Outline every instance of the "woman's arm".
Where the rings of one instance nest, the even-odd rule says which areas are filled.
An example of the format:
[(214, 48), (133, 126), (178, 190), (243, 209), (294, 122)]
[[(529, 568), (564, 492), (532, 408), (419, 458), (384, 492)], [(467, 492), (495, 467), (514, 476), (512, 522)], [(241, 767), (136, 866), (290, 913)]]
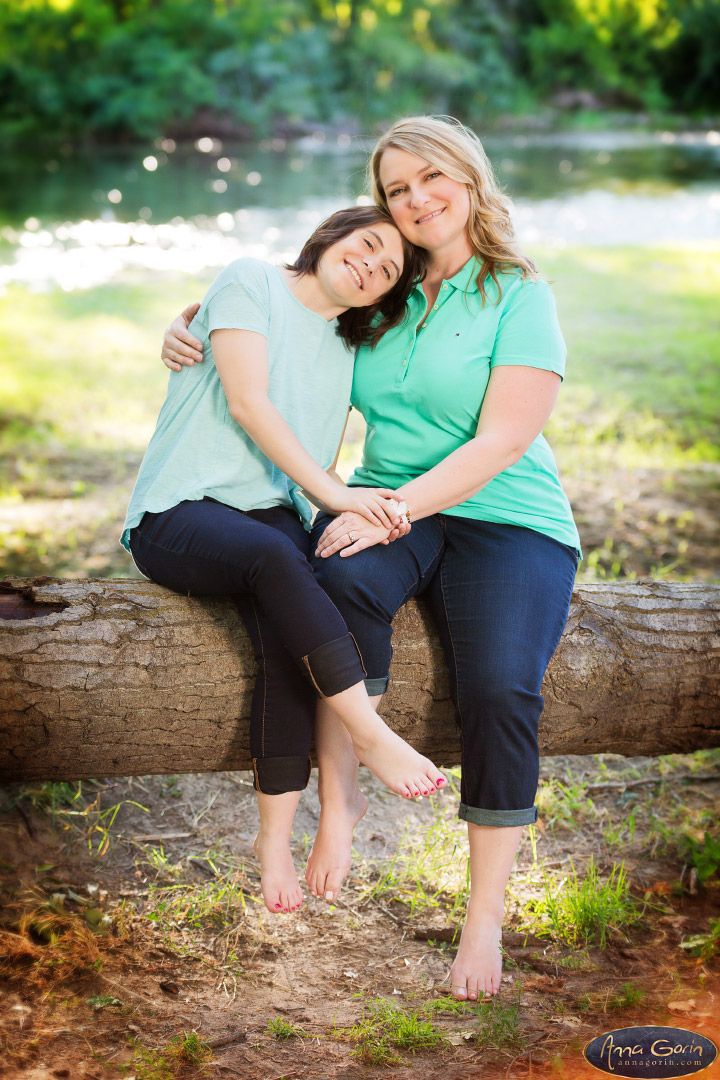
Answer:
[(475, 438), (459, 448), (426, 473), (398, 489), (398, 495), (408, 503), (411, 520), (417, 520), (461, 503), (474, 495), (498, 474), (519, 460), (542, 431), (553, 410), (561, 383), (560, 375), (543, 369), (521, 366), (502, 366), (493, 369), (482, 406)]
[(261, 333), (236, 329), (218, 329), (211, 332), (213, 358), (227, 398), (230, 413), (267, 457), (306, 492), (317, 504), (335, 513), (352, 510), (375, 524), (390, 529), (395, 523), (398, 515), (387, 513), (387, 499), (394, 497), (394, 492), (384, 489), (349, 488), (326, 472), (305, 449), (283, 417), (268, 397), (269, 375), (267, 340)]
[[(492, 370), (481, 410), (476, 436), (453, 452), (427, 472), (399, 488), (396, 495), (407, 502), (410, 520), (417, 520), (457, 505), (470, 498), (498, 474), (518, 461), (541, 432), (553, 409), (561, 382), (560, 376), (547, 370), (523, 366), (505, 365)], [(344, 548), (343, 554), (354, 554), (348, 547), (348, 532), (367, 541), (357, 551), (379, 541), (370, 537), (371, 531), (345, 519), (344, 515), (326, 529), (318, 544), (318, 552), (326, 557)]]

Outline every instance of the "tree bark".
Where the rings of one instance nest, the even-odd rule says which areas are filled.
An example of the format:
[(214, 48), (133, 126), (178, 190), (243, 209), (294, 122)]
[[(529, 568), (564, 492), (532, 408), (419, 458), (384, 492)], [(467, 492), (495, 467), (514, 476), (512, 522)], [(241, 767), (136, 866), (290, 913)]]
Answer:
[[(249, 642), (232, 601), (186, 598), (144, 581), (123, 579), (77, 581), (46, 579), (0, 581), (0, 779), (33, 781), (250, 768), (248, 717), (255, 667)], [(621, 582), (577, 585), (566, 630), (542, 687), (546, 703), (539, 737), (543, 754), (585, 754), (604, 752), (637, 755), (683, 752), (720, 745), (720, 586), (696, 583)], [(391, 687), (383, 701), (382, 714), (396, 731), (441, 766), (460, 763), (460, 744), (449, 695), (447, 672), (439, 642), (422, 603), (410, 602), (396, 617)]]

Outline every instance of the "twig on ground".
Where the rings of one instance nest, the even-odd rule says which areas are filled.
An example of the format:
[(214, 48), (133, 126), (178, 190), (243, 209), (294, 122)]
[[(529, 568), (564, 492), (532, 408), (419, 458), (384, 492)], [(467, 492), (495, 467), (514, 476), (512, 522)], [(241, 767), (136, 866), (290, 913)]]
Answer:
[(370, 899), (379, 909), (400, 927), (404, 927), (404, 920), (398, 917), (390, 911), (375, 898), (371, 896)]
[(647, 784), (660, 783), (666, 781), (676, 781), (691, 780), (697, 782), (708, 782), (715, 781), (720, 782), (720, 772), (702, 774), (688, 773), (673, 775), (649, 777), (626, 781), (602, 782), (588, 785), (586, 791), (617, 790), (622, 790)]
[(213, 1040), (209, 1040), (207, 1044), (212, 1050), (215, 1050), (239, 1043), (247, 1040), (247, 1032), (239, 1030)]

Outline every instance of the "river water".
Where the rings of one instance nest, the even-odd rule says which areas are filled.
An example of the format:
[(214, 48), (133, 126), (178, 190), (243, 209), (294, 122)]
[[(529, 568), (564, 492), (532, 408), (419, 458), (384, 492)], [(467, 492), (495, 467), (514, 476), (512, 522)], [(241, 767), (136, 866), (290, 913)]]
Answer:
[[(334, 209), (365, 199), (364, 166), (371, 143), (322, 133), (291, 143), (279, 140), (251, 146), (206, 138), (189, 145), (164, 139), (150, 145), (80, 151), (68, 144), (47, 155), (35, 150), (0, 161), (0, 184), (4, 193), (0, 213), (0, 289), (14, 282), (33, 289), (93, 287), (132, 270), (197, 274), (247, 254), (275, 260), (292, 257), (317, 222)], [(581, 245), (716, 245), (720, 240), (720, 131), (551, 133), (488, 138), (484, 144), (510, 199), (519, 239), (527, 249)]]

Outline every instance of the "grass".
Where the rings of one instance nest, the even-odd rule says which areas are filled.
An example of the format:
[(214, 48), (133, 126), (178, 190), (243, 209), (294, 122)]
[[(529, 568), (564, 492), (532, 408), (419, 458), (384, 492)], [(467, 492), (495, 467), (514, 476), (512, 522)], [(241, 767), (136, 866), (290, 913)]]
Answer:
[(458, 922), (464, 910), (469, 892), (469, 864), (465, 829), (461, 823), (447, 814), (441, 802), (433, 802), (433, 823), (424, 831), (421, 842), (405, 842), (404, 836), (393, 857), (375, 874), (368, 867), (368, 879), (360, 898), (395, 902), (403, 907), (407, 916), (412, 917), (435, 910), (442, 910), (450, 921)]
[(538, 936), (548, 936), (572, 946), (594, 944), (604, 947), (609, 936), (635, 924), (640, 917), (640, 908), (637, 901), (631, 896), (624, 864), (613, 864), (609, 877), (602, 881), (592, 856), (583, 877), (579, 877), (571, 861), (571, 874), (556, 882), (545, 873), (542, 897), (528, 900), (527, 913), (535, 920), (530, 927)]
[(555, 776), (543, 781), (539, 785), (536, 802), (540, 819), (545, 827), (553, 831), (557, 828), (575, 831), (581, 823), (592, 820), (598, 815), (594, 803), (587, 793), (587, 782), (568, 777), (564, 783)]
[(53, 826), (71, 834), (74, 839), (80, 836), (87, 845), (90, 855), (101, 858), (110, 848), (113, 826), (119, 811), (123, 805), (132, 805), (146, 812), (147, 808), (132, 800), (122, 800), (103, 809), (102, 802), (104, 787), (100, 782), (91, 780), (70, 782), (43, 782), (37, 787), (25, 786), (11, 803), (11, 807), (19, 802), (27, 802), (35, 809), (48, 813)]
[[(713, 511), (720, 452), (715, 404), (720, 396), (720, 335), (716, 299), (720, 286), (720, 261), (715, 250), (576, 248), (557, 253), (532, 252), (545, 274), (553, 281), (570, 357), (567, 376), (548, 433), (577, 512), (586, 551), (580, 576), (600, 580), (651, 573), (659, 578), (718, 577), (717, 542), (704, 532), (703, 520)], [(127, 276), (116, 283), (84, 291), (34, 294), (13, 285), (0, 300), (0, 456), (0, 495), (5, 507), (5, 566), (11, 574), (134, 575), (130, 562), (116, 543), (138, 462), (152, 431), (168, 374), (157, 358), (162, 328), (187, 299), (202, 292), (204, 284), (182, 277)], [(361, 433), (356, 427), (341, 460), (346, 470), (357, 457)]]
[[(144, 916), (162, 933), (171, 937), (178, 931), (189, 932), (212, 929), (216, 932), (237, 924), (245, 914), (247, 897), (257, 901), (248, 885), (245, 865), (214, 847), (200, 856), (191, 855), (176, 863), (169, 862), (161, 848), (150, 848), (145, 857), (150, 869), (155, 869), (156, 879), (148, 883), (148, 898)], [(202, 866), (211, 879), (203, 882), (193, 881), (193, 874), (188, 872), (195, 866)]]
[(212, 1056), (212, 1048), (195, 1032), (189, 1032), (175, 1037), (162, 1049), (155, 1050), (138, 1045), (134, 1046), (131, 1068), (135, 1080), (171, 1080), (180, 1075), (186, 1075), (186, 1065), (194, 1066), (200, 1069), (200, 1074), (204, 1075)]
[(720, 918), (710, 921), (707, 932), (691, 936), (681, 941), (681, 947), (692, 956), (705, 960), (709, 960), (716, 957), (720, 954)]
[[(476, 1004), (445, 998), (431, 1000), (413, 1008), (404, 1008), (397, 1003), (380, 997), (365, 1004), (361, 1020), (351, 1028), (336, 1033), (356, 1044), (354, 1055), (367, 1065), (383, 1065), (402, 1064), (404, 1055), (430, 1051), (441, 1054), (454, 1045), (473, 1044), (482, 1049), (507, 1050), (520, 1045), (520, 999), (517, 991), (511, 1000), (493, 1000)], [(438, 1022), (463, 1023), (460, 1031), (438, 1026)]]
[(448, 1045), (446, 1036), (433, 1024), (432, 1020), (423, 1017), (420, 1010), (407, 1010), (384, 998), (377, 998), (364, 1006), (362, 1019), (351, 1028), (337, 1031), (356, 1045), (352, 1055), (368, 1065), (388, 1065), (402, 1063), (402, 1057), (398, 1054), (398, 1050), (411, 1054), (430, 1049), (445, 1049)]
[(284, 1041), (295, 1038), (303, 1038), (307, 1037), (307, 1033), (300, 1027), (280, 1017), (269, 1021), (267, 1025), (267, 1032), (280, 1041)]

